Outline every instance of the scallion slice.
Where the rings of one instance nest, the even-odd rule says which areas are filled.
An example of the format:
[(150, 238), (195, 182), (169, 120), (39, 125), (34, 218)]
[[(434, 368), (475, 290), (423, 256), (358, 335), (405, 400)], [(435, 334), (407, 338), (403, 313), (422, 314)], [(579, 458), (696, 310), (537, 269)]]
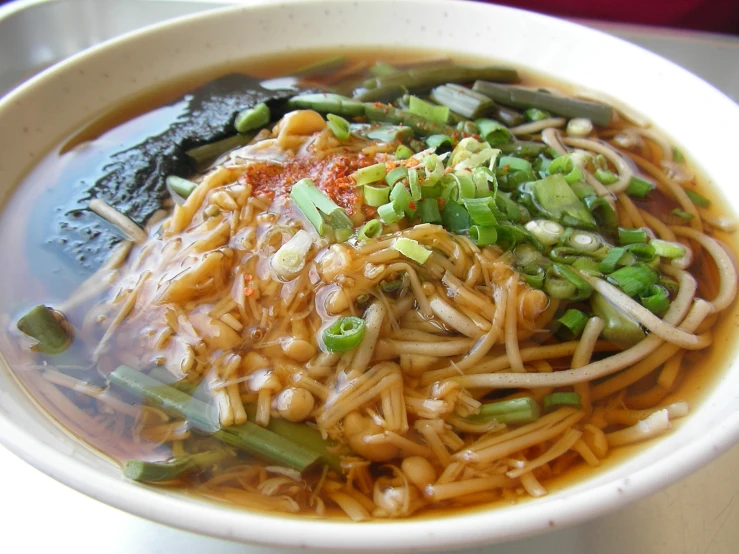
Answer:
[(656, 187), (654, 184), (642, 178), (634, 176), (632, 177), (626, 190), (626, 194), (632, 197), (642, 199), (646, 198), (649, 193), (653, 191)]
[(469, 214), (471, 219), (476, 225), (489, 226), (495, 225), (497, 222), (494, 212), (497, 208), (492, 197), (486, 197), (484, 198), (473, 198), (463, 199), (463, 203)]
[(694, 205), (704, 208), (708, 208), (711, 204), (710, 200), (709, 200), (698, 193), (690, 189), (684, 189), (686, 194)]
[(455, 234), (461, 234), (468, 230), (471, 224), (469, 214), (465, 208), (457, 202), (450, 200), (444, 206), (443, 210), (441, 211), (442, 223), (445, 228)]
[(344, 142), (350, 138), (350, 127), (348, 121), (337, 115), (329, 113), (327, 116), (327, 126), (337, 139)]
[(442, 219), (436, 198), (423, 198), (417, 205), (418, 215), (422, 222), (423, 223), (431, 223), (435, 224), (442, 223)]
[(401, 144), (397, 148), (395, 154), (395, 160), (406, 160), (410, 158), (414, 155), (414, 151), (406, 145)]
[(645, 288), (639, 295), (639, 301), (643, 306), (659, 317), (662, 317), (669, 307), (670, 303), (668, 290), (658, 284), (654, 284)]
[(264, 103), (259, 103), (253, 107), (242, 111), (237, 115), (234, 124), (235, 130), (239, 133), (245, 133), (252, 130), (260, 128), (269, 123), (271, 115), (269, 107)]
[(658, 283), (659, 279), (659, 275), (655, 270), (643, 263), (637, 263), (630, 266), (621, 268), (613, 272), (607, 276), (607, 280), (621, 289), (626, 294), (632, 297), (639, 294), (651, 285)]
[(345, 352), (351, 350), (359, 345), (362, 341), (364, 337), (365, 321), (359, 317), (351, 316), (346, 316), (340, 318), (322, 332), (323, 341), (327, 349), (331, 352)]
[(302, 270), (305, 265), (307, 255), (312, 245), (312, 240), (309, 234), (305, 230), (300, 230), (280, 247), (274, 255), (270, 258), (270, 266), (279, 278), (288, 279), (297, 273)]
[(484, 118), (476, 119), (475, 121), (479, 129), (479, 133), (483, 140), (492, 146), (494, 146), (509, 143), (513, 141), (513, 136), (506, 126), (492, 119)]
[(480, 423), (488, 422), (494, 420), (500, 423), (507, 424), (519, 424), (532, 422), (539, 418), (540, 414), (540, 408), (537, 402), (532, 398), (526, 397), (481, 404), (479, 413), (466, 418), (469, 422)]
[(404, 214), (403, 210), (398, 208), (394, 202), (389, 202), (378, 207), (377, 210), (378, 215), (384, 224), (391, 224), (401, 220), (403, 218)]
[(579, 394), (575, 392), (555, 392), (547, 395), (543, 398), (543, 403), (545, 411), (546, 411), (559, 406), (571, 406), (581, 408), (581, 398)]
[(556, 244), (560, 239), (564, 232), (564, 227), (557, 222), (545, 219), (537, 219), (528, 222), (525, 226), (526, 229), (544, 245), (549, 246)]
[(607, 274), (613, 272), (621, 263), (622, 259), (627, 253), (627, 249), (624, 247), (617, 247), (609, 250), (606, 256), (599, 264), (599, 268), (602, 273)]
[(399, 252), (408, 258), (419, 264), (423, 265), (431, 254), (431, 251), (420, 244), (415, 240), (404, 237), (400, 237), (393, 242), (391, 248)]
[(688, 221), (692, 220), (694, 216), (691, 214), (679, 208), (675, 208), (670, 212), (671, 214), (680, 218), (687, 222)]
[(388, 202), (389, 199), (390, 187), (386, 186), (377, 187), (369, 185), (365, 185), (363, 188), (364, 202), (368, 205), (374, 207), (378, 207)]
[(454, 142), (448, 135), (442, 134), (434, 134), (426, 138), (426, 145), (431, 148), (435, 148), (438, 153), (451, 150), (454, 146)]
[(474, 225), (470, 227), (469, 232), (470, 239), (478, 246), (482, 247), (494, 244), (496, 243), (498, 236), (495, 226), (490, 226)]
[(385, 177), (385, 181), (387, 185), (392, 187), (396, 182), (407, 177), (408, 173), (408, 168), (404, 166), (399, 166), (389, 171)]
[(384, 179), (387, 173), (386, 167), (384, 163), (378, 163), (360, 169), (356, 171), (351, 175), (357, 186), (360, 186), (376, 182)]
[(633, 244), (648, 243), (649, 237), (645, 229), (639, 228), (635, 229), (629, 228), (618, 227), (619, 244), (622, 246)]
[(582, 333), (588, 320), (588, 316), (583, 312), (576, 309), (569, 309), (556, 321), (568, 330), (568, 337), (575, 338), (579, 337)]
[(373, 219), (366, 222), (360, 229), (358, 233), (357, 237), (360, 242), (366, 242), (370, 240), (374, 239), (378, 237), (382, 234), (382, 222), (377, 219)]
[(186, 199), (195, 189), (197, 187), (197, 183), (174, 175), (169, 175), (165, 181), (167, 188), (179, 196)]
[(679, 243), (657, 239), (652, 239), (649, 244), (654, 248), (655, 255), (673, 259), (682, 257), (685, 253), (685, 247)]

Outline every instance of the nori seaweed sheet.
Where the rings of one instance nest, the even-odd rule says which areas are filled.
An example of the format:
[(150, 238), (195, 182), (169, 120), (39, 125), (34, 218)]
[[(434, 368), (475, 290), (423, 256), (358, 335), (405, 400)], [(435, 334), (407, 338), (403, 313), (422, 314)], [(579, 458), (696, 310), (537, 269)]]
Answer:
[(187, 150), (234, 135), (233, 123), (238, 112), (263, 102), (280, 111), (282, 102), (296, 93), (296, 89), (270, 90), (262, 87), (258, 79), (242, 74), (230, 74), (214, 80), (173, 102), (188, 102), (185, 111), (162, 133), (145, 139), (132, 145), (125, 145), (110, 155), (103, 168), (103, 175), (91, 186), (87, 186), (84, 179), (70, 189), (72, 196), (67, 204), (56, 211), (47, 243), (82, 273), (92, 272), (104, 262), (114, 244), (123, 239), (118, 231), (87, 208), (91, 198), (100, 198), (141, 225), (160, 207), (167, 196), (165, 181), (168, 174), (187, 178), (195, 172), (194, 162), (185, 154)]

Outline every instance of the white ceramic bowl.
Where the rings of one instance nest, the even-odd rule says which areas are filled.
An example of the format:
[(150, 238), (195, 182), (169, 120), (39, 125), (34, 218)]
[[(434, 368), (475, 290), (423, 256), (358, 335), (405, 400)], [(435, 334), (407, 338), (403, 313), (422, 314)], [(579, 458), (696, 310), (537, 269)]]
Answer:
[[(361, 2), (309, 0), (283, 4), (259, 2), (177, 20), (106, 43), (52, 68), (0, 101), (0, 202), (4, 202), (24, 174), (56, 143), (81, 124), (145, 88), (218, 64), (259, 54), (318, 47), (372, 46), (383, 40), (394, 45), (445, 49), (466, 54), (487, 55), (552, 75), (585, 88), (607, 92), (648, 116), (695, 159), (733, 207), (738, 205), (735, 143), (728, 136), (739, 127), (739, 106), (688, 72), (642, 49), (590, 29), (539, 15), (491, 5), (430, 0), (409, 0)], [(445, 549), (501, 541), (589, 519), (651, 493), (679, 479), (727, 449), (739, 435), (739, 364), (732, 363), (712, 388), (708, 397), (674, 432), (639, 451), (638, 456), (550, 496), (518, 505), (441, 518), (355, 524), (266, 515), (202, 501), (164, 489), (142, 486), (123, 480), (118, 469), (66, 434), (35, 407), (4, 369), (0, 370), (0, 440), (22, 458), (53, 477), (101, 501), (155, 521), (217, 537), (283, 546), (341, 550), (382, 549), (391, 551)]]

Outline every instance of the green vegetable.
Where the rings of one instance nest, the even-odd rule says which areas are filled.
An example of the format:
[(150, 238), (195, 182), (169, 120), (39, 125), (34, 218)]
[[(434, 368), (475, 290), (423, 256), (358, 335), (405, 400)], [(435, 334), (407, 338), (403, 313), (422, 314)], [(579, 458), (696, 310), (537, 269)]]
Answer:
[(564, 227), (557, 222), (545, 219), (536, 219), (528, 222), (525, 227), (533, 236), (543, 244), (547, 246), (557, 244), (564, 233)]
[(372, 239), (379, 237), (382, 233), (382, 221), (374, 219), (365, 223), (360, 229), (358, 233), (358, 240), (362, 242), (366, 242)]
[(260, 103), (253, 107), (242, 111), (237, 116), (233, 125), (238, 133), (243, 133), (263, 127), (270, 121), (271, 116), (269, 107), (264, 103)]
[(482, 405), (478, 414), (464, 418), (471, 423), (487, 423), (493, 421), (504, 424), (517, 424), (528, 423), (537, 420), (540, 415), (540, 409), (538, 403), (532, 398), (526, 397), (481, 404)]
[(671, 214), (680, 218), (687, 222), (693, 219), (693, 215), (679, 208), (675, 208), (670, 212)]
[(332, 93), (311, 93), (294, 96), (287, 101), (287, 107), (293, 109), (312, 109), (321, 113), (330, 113), (344, 117), (356, 117), (364, 114), (364, 105), (363, 103), (341, 95)]
[(607, 277), (608, 281), (616, 285), (626, 294), (633, 297), (639, 294), (651, 285), (656, 284), (659, 280), (659, 274), (650, 267), (643, 263), (637, 263), (627, 267), (623, 267), (611, 273)]
[(196, 147), (187, 151), (186, 155), (194, 160), (198, 170), (204, 169), (225, 153), (247, 144), (253, 139), (255, 133), (248, 133), (246, 134), (237, 134), (222, 140)]
[(524, 111), (524, 115), (527, 120), (532, 122), (539, 121), (551, 118), (551, 114), (543, 110), (536, 108), (531, 108)]
[(522, 192), (529, 192), (533, 195), (534, 207), (544, 214), (566, 226), (571, 226), (592, 229), (596, 227), (594, 219), (587, 207), (577, 197), (562, 175), (556, 174), (534, 182), (523, 185)]
[(618, 227), (619, 243), (623, 246), (632, 244), (647, 243), (649, 239), (649, 237), (645, 229), (640, 228), (636, 229)]
[(557, 321), (560, 325), (568, 330), (568, 337), (573, 339), (579, 337), (582, 333), (589, 319), (585, 313), (576, 309), (568, 309)]
[(442, 223), (442, 219), (436, 198), (424, 198), (417, 204), (418, 214), (422, 223), (430, 223), (437, 224)]
[(649, 193), (656, 189), (656, 185), (642, 178), (634, 176), (632, 177), (626, 190), (626, 194), (632, 197), (642, 199), (646, 198)]
[(603, 320), (604, 324), (603, 330), (601, 334), (604, 338), (624, 347), (632, 346), (642, 340), (646, 336), (638, 322), (632, 319), (616, 308), (598, 293), (593, 293), (590, 298), (591, 309), (596, 316)]
[(606, 169), (597, 168), (593, 175), (598, 181), (605, 185), (614, 183), (618, 180), (618, 176), (611, 171)]
[(386, 186), (377, 187), (368, 185), (363, 187), (364, 201), (367, 205), (374, 207), (378, 207), (388, 202), (390, 190), (390, 187)]
[(441, 212), (442, 223), (445, 228), (455, 234), (462, 234), (470, 228), (471, 223), (469, 215), (466, 209), (458, 203), (454, 201), (448, 201)]
[(54, 310), (44, 305), (38, 305), (30, 310), (20, 318), (17, 324), (17, 328), (23, 333), (38, 341), (32, 349), (48, 354), (58, 354), (66, 350), (71, 345), (73, 337), (66, 327), (62, 324), (55, 314)]
[(662, 317), (669, 307), (670, 303), (668, 290), (658, 284), (652, 284), (640, 292), (639, 297), (640, 303), (646, 308), (659, 317)]
[(359, 317), (351, 316), (340, 317), (340, 318), (324, 330), (322, 337), (326, 348), (331, 352), (345, 352), (351, 350), (359, 345), (362, 341), (364, 337), (365, 321)]
[(559, 406), (570, 406), (580, 408), (581, 406), (581, 398), (579, 394), (574, 392), (554, 392), (545, 396), (543, 399), (544, 410), (548, 411)]
[(415, 96), (410, 96), (408, 112), (415, 115), (422, 117), (431, 121), (442, 123), (446, 123), (449, 118), (449, 108), (445, 106), (436, 105), (425, 101)]
[(498, 238), (497, 231), (495, 226), (488, 226), (474, 225), (470, 227), (469, 232), (470, 239), (478, 246), (482, 247), (494, 244), (497, 242)]
[(320, 455), (314, 451), (299, 445), (251, 422), (224, 428), (220, 427), (216, 408), (164, 384), (138, 371), (126, 366), (120, 366), (108, 376), (111, 385), (119, 388), (162, 410), (173, 417), (186, 419), (195, 430), (211, 435), (228, 445), (245, 451), (273, 463), (287, 466), (302, 472), (317, 461)]
[(394, 202), (389, 202), (378, 207), (377, 212), (382, 222), (386, 224), (391, 224), (401, 220), (404, 215), (403, 209)]
[(350, 126), (348, 121), (337, 115), (330, 113), (327, 116), (327, 126), (337, 139), (344, 142), (350, 138)]
[(361, 168), (354, 172), (351, 176), (354, 180), (357, 186), (369, 184), (384, 179), (387, 173), (386, 167), (384, 163), (378, 163), (365, 167)]
[(589, 297), (593, 291), (591, 286), (574, 270), (568, 265), (560, 263), (554, 263), (547, 271), (546, 280), (544, 284), (544, 290), (552, 297), (563, 300), (582, 300)]
[(499, 145), (512, 142), (513, 137), (508, 128), (501, 123), (489, 118), (482, 118), (475, 120), (475, 122), (479, 129), (479, 133), (483, 140), (492, 146), (499, 146)]
[(416, 208), (411, 208), (412, 196), (402, 182), (396, 182), (391, 191), (389, 197), (394, 206), (395, 211), (401, 211), (410, 219), (414, 219), (416, 212)]
[(503, 85), (477, 80), (472, 88), (475, 91), (485, 95), (502, 104), (522, 108), (530, 108), (535, 107), (562, 116), (570, 118), (580, 117), (589, 119), (595, 124), (604, 126), (609, 124), (613, 116), (613, 109), (609, 106), (601, 104), (569, 98), (509, 85)]
[(391, 247), (410, 259), (421, 265), (425, 263), (428, 258), (431, 254), (431, 251), (421, 245), (415, 240), (404, 237), (400, 237), (394, 241)]
[(177, 195), (183, 198), (187, 198), (194, 191), (198, 184), (191, 181), (174, 175), (171, 175), (166, 178), (166, 186)]
[(655, 255), (657, 256), (669, 258), (681, 258), (685, 253), (685, 248), (682, 244), (658, 239), (652, 239), (649, 244), (654, 250)]
[(436, 86), (451, 82), (464, 83), (472, 82), (478, 79), (483, 79), (488, 81), (509, 82), (514, 82), (518, 80), (518, 75), (515, 69), (504, 67), (492, 66), (475, 68), (462, 66), (441, 66), (443, 67), (415, 68), (366, 80), (362, 86), (371, 89), (387, 86), (402, 86), (412, 91), (430, 89)]
[(694, 191), (686, 188), (684, 190), (686, 194), (694, 205), (704, 208), (708, 208), (712, 202), (706, 198)]
[(414, 155), (414, 151), (407, 146), (400, 144), (396, 150), (395, 155), (395, 160), (406, 160), (410, 158)]
[(493, 107), (493, 102), (486, 96), (473, 91), (466, 87), (456, 84), (446, 84), (433, 89), (431, 93), (431, 98), (439, 104), (446, 106), (453, 112), (469, 119), (475, 119), (489, 112)]
[(492, 197), (488, 196), (483, 198), (463, 198), (462, 202), (469, 214), (472, 221), (477, 225), (485, 226), (489, 227), (497, 223), (497, 219), (495, 215), (497, 208)]
[(170, 481), (178, 479), (188, 474), (200, 471), (217, 464), (233, 454), (225, 450), (211, 451), (179, 456), (163, 462), (154, 462), (138, 460), (131, 460), (126, 462), (123, 467), (123, 474), (128, 478), (136, 481), (153, 483)]
[(362, 105), (364, 106), (365, 114), (369, 120), (390, 123), (397, 125), (403, 125), (411, 128), (416, 133), (421, 136), (426, 136), (436, 134), (445, 134), (455, 141), (459, 141), (462, 137), (461, 133), (452, 127), (446, 124), (424, 118), (405, 110), (398, 109), (388, 105), (373, 103), (367, 103)]
[(336, 204), (317, 188), (311, 180), (306, 178), (299, 181), (292, 186), (290, 196), (303, 215), (307, 218), (321, 236), (325, 236), (329, 228), (334, 230), (343, 229), (353, 229), (353, 223), (344, 210)]
[(442, 134), (436, 134), (430, 136), (426, 138), (426, 145), (431, 148), (435, 148), (438, 152), (451, 150), (454, 146), (452, 139), (446, 135)]

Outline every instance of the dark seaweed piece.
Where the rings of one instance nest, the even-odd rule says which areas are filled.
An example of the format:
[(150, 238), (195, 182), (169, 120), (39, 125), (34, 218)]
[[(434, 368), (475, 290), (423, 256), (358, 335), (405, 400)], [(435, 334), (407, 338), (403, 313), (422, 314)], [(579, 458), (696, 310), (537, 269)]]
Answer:
[(165, 180), (169, 174), (187, 178), (195, 172), (195, 163), (184, 153), (190, 149), (235, 135), (234, 121), (237, 114), (242, 110), (263, 102), (275, 107), (279, 114), (282, 101), (294, 95), (297, 89), (270, 90), (261, 86), (259, 79), (241, 74), (230, 74), (210, 82), (172, 103), (171, 107), (182, 106), (183, 110), (174, 110), (165, 131), (143, 139), (138, 135), (106, 152), (99, 178), (91, 187), (84, 178), (71, 188), (69, 202), (58, 210), (51, 225), (49, 242), (76, 266), (85, 271), (92, 271), (102, 263), (115, 243), (121, 240), (121, 236), (113, 227), (86, 209), (91, 198), (100, 198), (120, 211), (137, 223), (142, 225), (162, 204), (167, 195)]

